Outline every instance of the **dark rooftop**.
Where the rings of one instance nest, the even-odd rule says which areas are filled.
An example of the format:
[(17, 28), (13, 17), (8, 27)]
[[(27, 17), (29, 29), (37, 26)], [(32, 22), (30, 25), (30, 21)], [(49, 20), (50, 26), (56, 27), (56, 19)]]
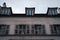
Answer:
[(56, 15), (52, 15), (42, 14), (36, 14), (32, 15), (20, 14), (12, 14), (10, 15), (0, 15), (0, 17), (60, 17), (60, 14)]
[[(27, 9), (34, 9), (34, 13), (33, 11), (34, 14), (32, 15), (28, 15), (27, 16), (26, 11), (25, 9), (25, 14), (16, 14), (18, 13), (14, 14), (12, 11), (12, 8), (10, 7), (4, 7), (7, 5), (5, 4), (4, 3), (3, 7), (0, 7), (2, 10), (6, 9), (9, 9), (10, 11), (9, 15), (4, 14), (0, 13), (0, 17), (60, 17), (60, 13), (55, 13), (58, 15), (48, 15), (48, 12), (50, 9), (56, 9), (56, 11), (58, 7), (48, 7), (47, 12), (47, 13), (38, 13), (40, 14), (35, 13), (35, 7), (30, 8), (28, 7), (24, 8)], [(3, 11), (2, 11), (2, 12), (3, 12)]]
[[(26, 12), (24, 15), (23, 13), (21, 14), (14, 13), (16, 14), (12, 13), (12, 8), (10, 7), (1, 7), (3, 10), (5, 8), (10, 9), (11, 15), (4, 15), (0, 14), (0, 17), (60, 17), (60, 14), (54, 15), (48, 15), (48, 13), (49, 9), (57, 9), (57, 7), (49, 8), (48, 8), (47, 13), (38, 13), (40, 14), (35, 13), (34, 15), (26, 15)], [(29, 9), (29, 8), (28, 7), (28, 9)]]

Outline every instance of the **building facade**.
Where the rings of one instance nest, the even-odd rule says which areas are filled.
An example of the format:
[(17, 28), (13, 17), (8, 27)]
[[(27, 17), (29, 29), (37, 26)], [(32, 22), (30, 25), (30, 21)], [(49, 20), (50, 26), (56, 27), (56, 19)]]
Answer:
[(45, 14), (35, 14), (35, 8), (33, 7), (34, 8), (30, 8), (26, 7), (25, 10), (25, 14), (13, 14), (12, 11), (11, 7), (6, 7), (6, 3), (4, 3), (2, 8), (0, 5), (0, 11), (1, 9), (0, 14), (0, 40), (60, 40), (60, 12), (59, 11), (60, 7), (59, 9), (56, 7), (52, 8), (48, 8), (47, 13)]

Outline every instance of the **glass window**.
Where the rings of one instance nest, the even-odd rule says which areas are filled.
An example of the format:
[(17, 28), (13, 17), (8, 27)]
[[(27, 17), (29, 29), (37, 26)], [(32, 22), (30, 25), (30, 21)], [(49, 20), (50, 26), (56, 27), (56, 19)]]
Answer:
[(8, 10), (6, 8), (2, 10), (2, 14), (4, 14), (4, 15), (8, 14)]
[(27, 15), (33, 15), (33, 10), (27, 10)]
[(9, 29), (9, 25), (1, 24), (0, 27), (0, 35), (8, 35)]
[(3, 10), (2, 8), (2, 13), (0, 14), (7, 15), (11, 14), (10, 9), (4, 8)]
[(60, 34), (60, 24), (54, 24), (49, 26), (51, 26), (51, 33), (54, 34)]
[(45, 30), (44, 25), (38, 24), (34, 24), (36, 25), (32, 25), (32, 31), (31, 29), (32, 34), (45, 34)]
[(52, 15), (57, 15), (57, 10), (55, 9), (49, 9), (49, 14)]
[(15, 34), (19, 35), (23, 34), (21, 35), (28, 34), (29, 34), (29, 25), (23, 24), (18, 24), (20, 25), (16, 25)]
[(29, 25), (25, 24), (18, 24), (20, 25), (16, 25), (15, 34), (20, 35), (29, 35), (32, 34), (30, 35), (37, 34), (45, 34), (45, 26), (40, 24)]
[(30, 16), (35, 14), (35, 8), (34, 7), (30, 8), (25, 7), (27, 8), (25, 8), (26, 15), (29, 15)]

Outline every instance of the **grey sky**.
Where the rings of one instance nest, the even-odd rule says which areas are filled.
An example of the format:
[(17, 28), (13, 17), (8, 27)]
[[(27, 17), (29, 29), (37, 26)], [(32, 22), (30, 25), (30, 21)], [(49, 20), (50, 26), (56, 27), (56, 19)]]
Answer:
[(35, 12), (38, 13), (46, 13), (47, 12), (47, 8), (50, 7), (60, 7), (60, 0), (0, 0), (0, 4), (2, 7), (3, 2), (7, 2), (6, 3), (8, 7), (12, 7), (12, 11), (15, 13), (24, 13), (25, 11), (25, 7), (35, 7)]

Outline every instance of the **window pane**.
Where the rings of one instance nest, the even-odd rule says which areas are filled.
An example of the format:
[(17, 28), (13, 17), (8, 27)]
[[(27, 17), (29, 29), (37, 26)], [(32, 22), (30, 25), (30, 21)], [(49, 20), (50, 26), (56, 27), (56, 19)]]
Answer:
[(33, 35), (33, 33), (36, 34), (45, 34), (45, 29), (43, 25), (39, 24), (34, 24), (36, 25), (32, 26), (32, 30), (31, 31)]
[[(25, 24), (19, 24), (19, 25), (18, 24), (15, 31), (15, 34), (18, 33), (20, 36), (21, 34), (28, 34), (29, 33), (29, 26)], [(18, 30), (16, 31), (16, 30)], [(18, 32), (17, 32), (18, 31)]]
[(57, 15), (57, 9), (49, 9), (49, 12), (47, 12), (51, 15)]
[[(22, 35), (20, 34), (27, 35), (32, 34), (30, 35), (35, 34), (45, 34), (45, 26), (40, 24), (29, 25), (25, 24), (27, 25), (21, 24), (23, 25), (20, 24), (16, 27), (19, 28), (15, 30), (15, 34)], [(22, 26), (20, 26), (20, 25), (21, 25)], [(21, 30), (20, 28), (21, 27)], [(31, 30), (31, 28), (32, 28), (32, 29)]]
[(33, 15), (34, 15), (35, 11), (35, 8), (26, 8), (26, 14), (30, 16)]
[(9, 25), (1, 24), (0, 27), (0, 35), (8, 35), (9, 29)]
[(60, 34), (60, 24), (54, 24), (49, 26), (51, 26), (51, 32), (53, 35), (56, 34)]

